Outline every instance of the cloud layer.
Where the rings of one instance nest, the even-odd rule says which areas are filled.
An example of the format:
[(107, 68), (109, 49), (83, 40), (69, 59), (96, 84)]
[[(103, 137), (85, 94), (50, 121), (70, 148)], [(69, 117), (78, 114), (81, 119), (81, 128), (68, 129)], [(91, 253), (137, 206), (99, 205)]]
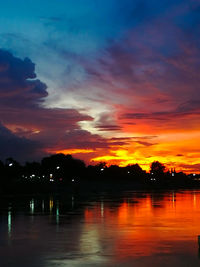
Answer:
[(22, 60), (13, 56), (11, 53), (4, 50), (0, 50), (0, 116), (2, 124), (0, 128), (1, 158), (12, 156), (20, 160), (24, 160), (43, 155), (52, 149), (80, 148), (101, 147), (106, 147), (105, 141), (97, 136), (93, 136), (88, 132), (80, 129), (78, 122), (83, 121), (92, 120), (92, 116), (80, 114), (77, 110), (56, 108), (54, 109), (41, 107), (48, 94), (46, 90), (47, 86), (36, 78), (35, 69), (35, 65), (27, 58)]

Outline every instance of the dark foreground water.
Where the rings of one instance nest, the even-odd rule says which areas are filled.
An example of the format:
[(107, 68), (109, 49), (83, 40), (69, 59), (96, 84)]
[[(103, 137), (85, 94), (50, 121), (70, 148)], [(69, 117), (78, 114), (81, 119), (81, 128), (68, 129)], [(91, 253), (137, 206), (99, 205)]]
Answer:
[(9, 199), (1, 200), (0, 207), (0, 267), (36, 267), (93, 266), (134, 266), (138, 267), (181, 266), (200, 266), (197, 237), (200, 233), (200, 191), (183, 191), (175, 192), (171, 191), (166, 193), (130, 192), (116, 195), (102, 194), (98, 196), (87, 198), (79, 198), (74, 196), (37, 198)]

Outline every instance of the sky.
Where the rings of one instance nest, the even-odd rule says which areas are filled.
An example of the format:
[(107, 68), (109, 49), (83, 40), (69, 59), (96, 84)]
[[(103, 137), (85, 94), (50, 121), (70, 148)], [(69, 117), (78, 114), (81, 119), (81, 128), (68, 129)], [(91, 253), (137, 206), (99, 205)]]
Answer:
[(194, 0), (82, 0), (33, 0), (1, 1), (0, 17), (0, 159), (4, 160), (8, 157), (12, 157), (21, 162), (39, 160), (43, 157), (55, 153), (65, 153), (84, 160), (88, 164), (95, 164), (101, 161), (122, 166), (138, 163), (143, 169), (148, 170), (150, 163), (157, 160), (163, 163), (169, 168), (174, 167), (179, 171), (192, 172), (200, 172), (200, 39), (200, 0)]

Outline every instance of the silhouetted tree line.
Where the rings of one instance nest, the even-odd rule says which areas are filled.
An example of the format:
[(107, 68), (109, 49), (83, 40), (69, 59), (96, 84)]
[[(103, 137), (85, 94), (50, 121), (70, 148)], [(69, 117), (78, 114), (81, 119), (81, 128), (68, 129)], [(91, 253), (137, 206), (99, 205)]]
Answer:
[(139, 188), (176, 187), (198, 186), (200, 183), (200, 176), (195, 174), (187, 175), (181, 172), (177, 173), (175, 170), (167, 171), (165, 166), (161, 163), (155, 160), (151, 165), (149, 174), (145, 171), (137, 164), (129, 165), (125, 167), (120, 167), (116, 165), (107, 166), (106, 163), (102, 162), (95, 165), (86, 166), (82, 160), (76, 159), (70, 155), (56, 154), (43, 158), (41, 162), (28, 162), (23, 166), (13, 159), (11, 158), (6, 159), (5, 164), (0, 160), (0, 192), (46, 192), (60, 190), (81, 188), (85, 190), (93, 184), (96, 184), (96, 190), (98, 190), (98, 186), (108, 184), (112, 187), (119, 187), (128, 189)]

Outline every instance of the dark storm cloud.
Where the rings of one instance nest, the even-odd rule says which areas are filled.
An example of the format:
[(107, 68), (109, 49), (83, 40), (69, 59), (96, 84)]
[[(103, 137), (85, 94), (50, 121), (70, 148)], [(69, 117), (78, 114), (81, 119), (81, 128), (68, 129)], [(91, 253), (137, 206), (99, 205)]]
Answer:
[[(33, 158), (37, 155), (45, 154), (45, 148), (56, 146), (64, 139), (67, 143), (63, 143), (64, 147), (70, 146), (70, 140), (74, 135), (74, 130), (79, 129), (78, 122), (85, 120), (93, 120), (90, 116), (80, 114), (76, 109), (54, 109), (41, 107), (44, 99), (48, 94), (46, 85), (36, 78), (35, 70), (35, 66), (30, 59), (26, 58), (22, 60), (13, 56), (10, 52), (4, 50), (0, 50), (0, 116), (1, 120), (4, 125), (1, 125), (0, 141), (1, 147), (1, 158), (9, 156), (15, 157), (18, 159), (26, 159), (28, 155)], [(105, 146), (102, 139), (100, 142), (96, 141), (96, 145), (101, 147)], [(87, 141), (92, 144), (93, 141), (86, 139), (92, 136), (87, 136), (84, 141), (87, 147)], [(76, 142), (81, 145), (80, 138), (78, 139), (72, 139)], [(84, 135), (84, 131), (82, 131), (82, 135)]]
[(72, 130), (62, 134), (62, 136), (59, 140), (55, 146), (52, 146), (52, 149), (62, 150), (63, 148), (74, 149), (78, 148), (85, 149), (107, 148), (109, 147), (108, 142), (108, 140), (98, 135), (92, 134), (86, 130), (76, 129), (77, 130)]
[(35, 64), (32, 63), (30, 59), (26, 58), (22, 60), (13, 56), (10, 52), (4, 50), (0, 50), (0, 102), (1, 106), (24, 107), (28, 107), (38, 105), (48, 94), (46, 90), (47, 86), (43, 83), (40, 80), (36, 79), (35, 68)]
[(37, 128), (43, 130), (49, 130), (51, 131), (55, 130), (58, 134), (60, 131), (70, 130), (78, 127), (77, 124), (79, 121), (86, 120), (91, 120), (92, 118), (86, 115), (80, 114), (77, 110), (71, 109), (60, 109), (56, 108), (54, 109), (37, 107), (31, 108), (24, 107), (18, 108), (6, 107), (4, 106), (0, 111), (1, 119), (8, 124), (14, 124), (21, 125), (27, 127)]
[(42, 146), (43, 145), (23, 137), (19, 137), (14, 134), (0, 123), (0, 159), (5, 159), (9, 157), (12, 157), (17, 159), (18, 160), (24, 161), (25, 160), (24, 155), (26, 155), (26, 160), (31, 159), (37, 159), (41, 157), (42, 155), (41, 150)]

